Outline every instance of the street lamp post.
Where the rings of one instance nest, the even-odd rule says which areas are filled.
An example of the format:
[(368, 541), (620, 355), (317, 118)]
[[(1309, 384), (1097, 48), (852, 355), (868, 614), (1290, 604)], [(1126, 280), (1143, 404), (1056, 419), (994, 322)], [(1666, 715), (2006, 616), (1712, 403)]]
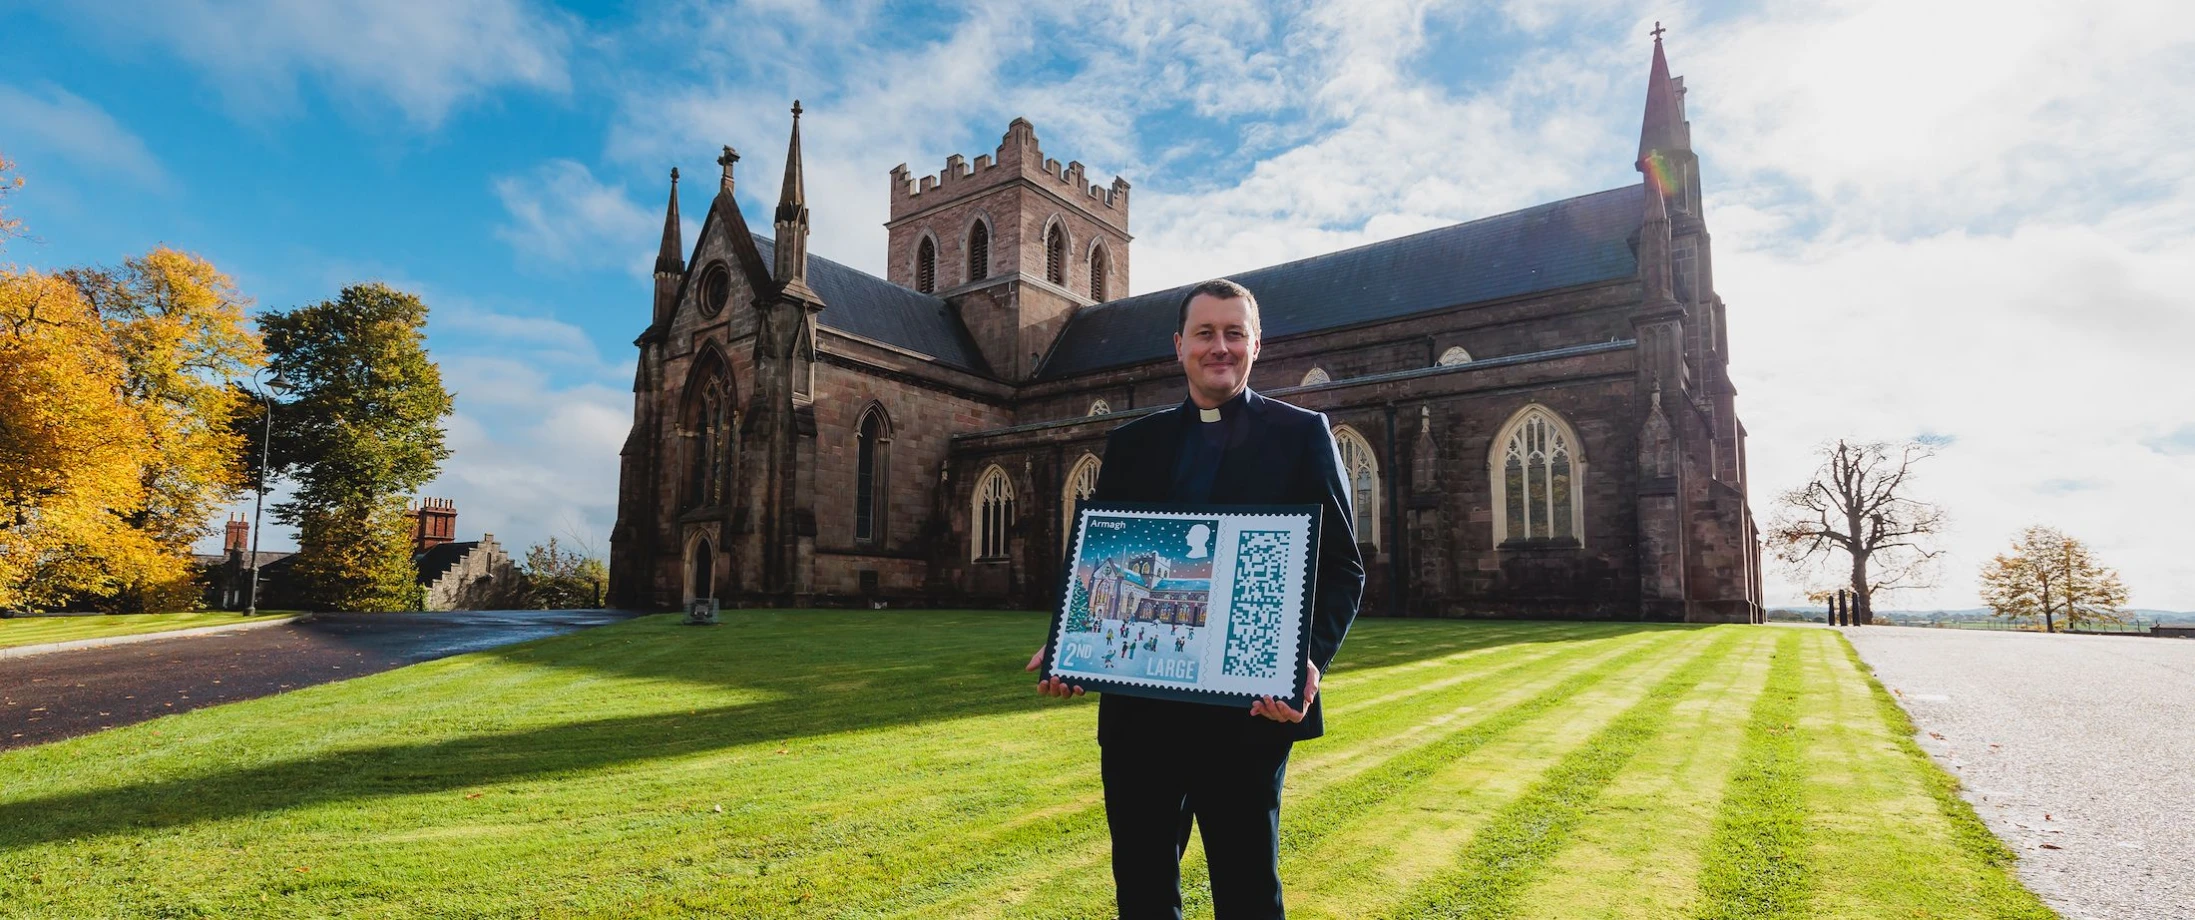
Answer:
[(279, 376), (262, 381), (254, 374), (255, 394), (261, 398), (265, 413), (263, 424), (262, 457), (256, 491), (249, 565), (250, 576), (246, 615), (255, 615), (260, 575), (260, 558), (259, 543), (264, 498), (269, 470), (269, 459), (271, 443), (271, 425), (273, 405), (273, 391), (282, 387)]

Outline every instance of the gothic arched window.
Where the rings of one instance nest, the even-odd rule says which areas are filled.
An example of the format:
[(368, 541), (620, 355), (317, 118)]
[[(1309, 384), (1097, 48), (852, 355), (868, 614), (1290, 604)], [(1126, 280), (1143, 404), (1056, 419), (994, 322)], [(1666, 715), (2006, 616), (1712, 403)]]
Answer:
[(891, 441), (889, 423), (880, 407), (872, 407), (862, 418), (856, 430), (857, 448), (854, 537), (858, 543), (881, 543), (888, 508), (888, 449)]
[(1470, 354), (1461, 346), (1447, 348), (1438, 359), (1436, 366), (1450, 366), (1468, 363), (1473, 360)]
[(1096, 245), (1091, 251), (1089, 268), (1090, 278), (1090, 295), (1093, 301), (1102, 302), (1107, 301), (1107, 286), (1108, 262), (1104, 248)]
[(1329, 383), (1331, 379), (1327, 372), (1321, 367), (1313, 367), (1300, 381), (1299, 386), (1306, 386)]
[(1349, 488), (1352, 500), (1354, 533), (1358, 542), (1377, 546), (1379, 542), (1378, 526), (1380, 497), (1377, 461), (1369, 442), (1353, 428), (1345, 425), (1336, 427), (1333, 432), (1343, 477)]
[(1106, 400), (1100, 398), (1093, 401), (1087, 413), (1088, 416), (1095, 416), (1108, 414), (1112, 411), (1109, 406)]
[(915, 275), (916, 289), (923, 293), (932, 293), (935, 289), (936, 267), (936, 248), (932, 239), (925, 235), (919, 243), (916, 256)]
[(683, 505), (688, 508), (716, 506), (721, 503), (730, 451), (730, 400), (720, 375), (711, 373), (704, 377), (699, 394), (690, 405), (683, 427), (686, 441), (686, 472)]
[(970, 229), (967, 248), (968, 258), (967, 275), (970, 282), (982, 280), (988, 277), (988, 260), (990, 240), (990, 232), (987, 223), (981, 220), (976, 220)]
[(1063, 497), (1063, 519), (1062, 532), (1064, 541), (1071, 543), (1075, 503), (1079, 500), (1089, 498), (1094, 492), (1102, 462), (1093, 454), (1085, 453), (1074, 465), (1066, 477)]
[(1013, 520), (1015, 496), (1011, 482), (1002, 468), (994, 464), (986, 469), (977, 480), (972, 502), (971, 535), (972, 559), (977, 560), (1003, 560), (1008, 554), (1008, 530)]
[(1494, 523), (1496, 544), (1528, 540), (1579, 540), (1582, 520), (1581, 485), (1585, 465), (1574, 430), (1553, 411), (1534, 404), (1517, 413), (1494, 440), (1490, 466), (1492, 493), (1495, 505)]
[(1046, 279), (1052, 283), (1063, 286), (1066, 284), (1065, 269), (1067, 255), (1067, 242), (1065, 232), (1058, 222), (1054, 222), (1046, 230), (1045, 249)]

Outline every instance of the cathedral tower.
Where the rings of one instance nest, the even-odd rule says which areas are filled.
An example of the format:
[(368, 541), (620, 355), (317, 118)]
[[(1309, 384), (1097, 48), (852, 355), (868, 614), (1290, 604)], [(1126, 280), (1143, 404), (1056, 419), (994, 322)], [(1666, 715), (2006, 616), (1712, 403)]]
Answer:
[(1032, 124), (1016, 117), (993, 155), (978, 156), (971, 164), (958, 154), (948, 157), (943, 172), (914, 179), (904, 163), (892, 169), (887, 279), (902, 286), (944, 297), (954, 305), (994, 374), (1010, 381), (1027, 381), (1077, 307), (1126, 296), (1129, 286), (1128, 182), (1116, 176), (1107, 187), (1087, 183), (1082, 162), (1062, 164), (1042, 153)]

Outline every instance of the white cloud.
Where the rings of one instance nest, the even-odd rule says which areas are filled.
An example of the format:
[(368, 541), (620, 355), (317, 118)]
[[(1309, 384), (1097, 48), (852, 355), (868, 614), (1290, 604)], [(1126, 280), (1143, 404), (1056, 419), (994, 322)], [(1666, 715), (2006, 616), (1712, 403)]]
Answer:
[(163, 188), (171, 184), (168, 174), (141, 139), (120, 124), (99, 106), (50, 83), (31, 90), (0, 84), (0, 123), (9, 126), (9, 152), (18, 159), (23, 157), (18, 144), (81, 170), (114, 172), (144, 186)]
[(623, 186), (602, 183), (582, 164), (565, 158), (542, 163), (527, 173), (496, 178), (494, 188), (510, 219), (495, 229), (496, 236), (512, 246), (521, 264), (562, 269), (624, 268), (644, 277), (650, 273), (659, 242), (663, 218), (660, 211), (653, 214), (634, 201)]
[(434, 127), (457, 105), (501, 87), (522, 87), (561, 93), (570, 87), (566, 57), (573, 33), (564, 16), (524, 0), (348, 0), (215, 2), (211, 0), (169, 0), (160, 3), (102, 2), (70, 5), (69, 14), (106, 37), (159, 46), (209, 73), (233, 105), (248, 110), (287, 109), (295, 104), (300, 78), (310, 75), (338, 93), (386, 100), (416, 125)]

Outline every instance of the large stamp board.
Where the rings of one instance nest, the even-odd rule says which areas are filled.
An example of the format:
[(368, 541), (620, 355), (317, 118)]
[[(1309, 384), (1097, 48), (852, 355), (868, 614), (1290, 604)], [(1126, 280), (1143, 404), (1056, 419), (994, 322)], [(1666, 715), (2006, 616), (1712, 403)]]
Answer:
[(1246, 707), (1258, 697), (1271, 696), (1302, 708), (1318, 537), (1319, 506), (1159, 505), (1079, 502), (1071, 534), (1069, 564), (1047, 645), (1043, 674), (1095, 691)]

